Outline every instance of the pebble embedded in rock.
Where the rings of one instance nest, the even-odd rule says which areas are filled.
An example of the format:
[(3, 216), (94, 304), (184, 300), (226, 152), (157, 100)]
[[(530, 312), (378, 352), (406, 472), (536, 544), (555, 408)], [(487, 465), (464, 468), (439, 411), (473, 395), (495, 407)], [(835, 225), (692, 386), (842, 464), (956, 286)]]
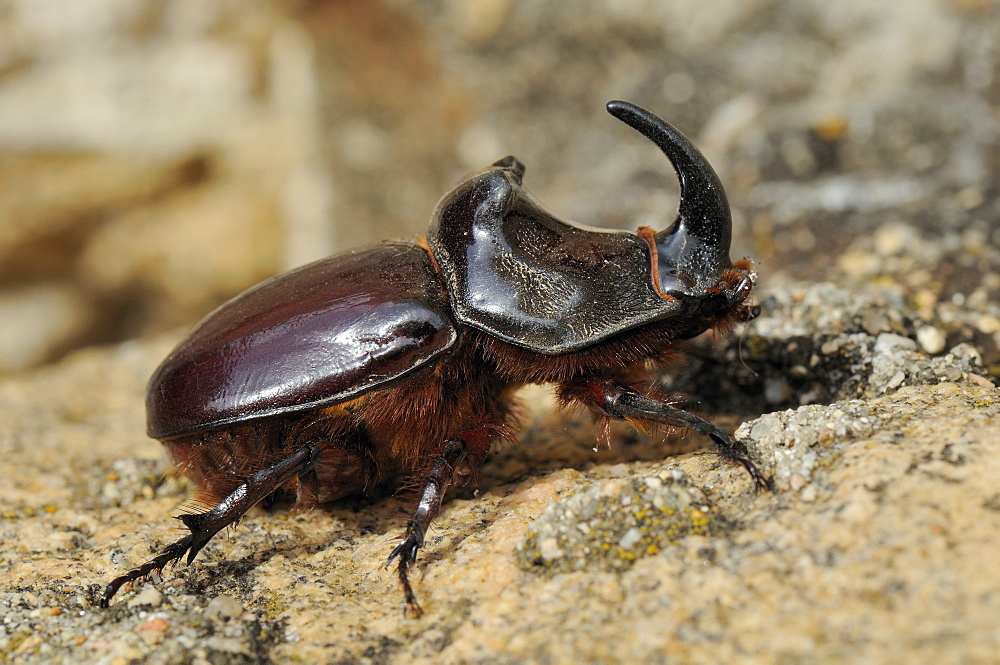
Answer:
[(206, 607), (204, 612), (206, 617), (210, 618), (225, 619), (232, 619), (237, 617), (243, 612), (243, 607), (241, 603), (233, 597), (225, 595), (221, 595), (212, 599)]
[(943, 331), (936, 327), (932, 326), (923, 326), (917, 330), (916, 334), (917, 340), (924, 351), (930, 354), (938, 354), (944, 350), (946, 342), (946, 337)]
[(131, 608), (144, 606), (157, 607), (161, 605), (163, 598), (162, 594), (155, 586), (145, 586), (143, 590), (134, 597), (128, 601), (127, 606)]

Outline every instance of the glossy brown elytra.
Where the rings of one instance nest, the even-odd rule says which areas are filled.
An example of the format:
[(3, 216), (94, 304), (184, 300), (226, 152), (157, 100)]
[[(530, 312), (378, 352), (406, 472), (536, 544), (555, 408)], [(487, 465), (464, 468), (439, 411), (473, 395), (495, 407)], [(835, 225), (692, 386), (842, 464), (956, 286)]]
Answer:
[(608, 103), (608, 111), (655, 143), (673, 164), (680, 182), (681, 201), (676, 222), (659, 232), (645, 227), (634, 233), (586, 229), (557, 219), (522, 188), (523, 165), (511, 156), (467, 177), (439, 201), (425, 242), (380, 244), (327, 258), (264, 282), (221, 306), (195, 327), (152, 375), (147, 394), (148, 434), (164, 443), (177, 467), (196, 482), (209, 510), (179, 516), (191, 532), (149, 561), (108, 583), (99, 604), (106, 607), (120, 588), (186, 556), (189, 564), (216, 533), (240, 519), (252, 506), (276, 492), (287, 492), (309, 506), (361, 493), (391, 478), (410, 477), (421, 481), (419, 502), (387, 564), (395, 561), (408, 608), (421, 613), (407, 576), (456, 471), (481, 465), (495, 440), (513, 433), (512, 392), (526, 383), (554, 383), (562, 401), (582, 403), (604, 418), (654, 422), (689, 429), (712, 438), (722, 456), (744, 465), (758, 489), (768, 482), (720, 428), (641, 389), (650, 382), (649, 367), (676, 358), (678, 341), (752, 318), (755, 310), (746, 304), (755, 277), (749, 260), (730, 261), (731, 219), (725, 193), (715, 172), (695, 147), (674, 128), (638, 106), (619, 101)]

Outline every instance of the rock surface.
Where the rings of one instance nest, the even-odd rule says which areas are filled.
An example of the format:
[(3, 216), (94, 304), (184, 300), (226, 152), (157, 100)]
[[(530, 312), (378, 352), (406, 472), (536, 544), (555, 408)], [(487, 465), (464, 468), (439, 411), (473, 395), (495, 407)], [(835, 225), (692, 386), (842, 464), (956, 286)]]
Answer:
[(421, 555), (414, 581), (426, 615), (417, 621), (403, 616), (395, 575), (381, 566), (406, 520), (402, 504), (391, 499), (299, 513), (256, 511), (226, 537), (215, 540), (191, 568), (179, 567), (121, 597), (108, 611), (93, 606), (104, 582), (161, 547), (178, 533), (167, 518), (191, 489), (163, 476), (168, 469), (158, 445), (142, 436), (142, 388), (145, 377), (169, 344), (157, 342), (81, 352), (53, 367), (0, 384), (5, 409), (0, 444), (7, 471), (0, 492), (1, 655), (17, 662), (333, 661), (386, 662), (748, 662), (851, 660), (889, 662), (908, 652), (936, 662), (990, 662), (1000, 647), (993, 618), (1000, 610), (1000, 561), (995, 544), (1000, 521), (1000, 390), (967, 380), (903, 387), (885, 395), (771, 413), (742, 425), (737, 435), (775, 482), (774, 493), (756, 494), (743, 471), (706, 450), (671, 457), (662, 445), (658, 461), (636, 461), (644, 444), (620, 431), (613, 449), (587, 459), (586, 423), (549, 414), (550, 401), (534, 399), (523, 446), (504, 451), (488, 469), (478, 496), (449, 500)]

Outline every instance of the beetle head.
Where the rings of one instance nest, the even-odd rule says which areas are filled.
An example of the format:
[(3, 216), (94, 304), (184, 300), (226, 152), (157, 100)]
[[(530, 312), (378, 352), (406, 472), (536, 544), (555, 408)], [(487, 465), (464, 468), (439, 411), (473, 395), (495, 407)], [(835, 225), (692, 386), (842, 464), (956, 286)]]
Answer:
[(752, 271), (736, 268), (747, 279), (739, 279), (725, 273), (734, 269), (729, 257), (731, 238), (731, 217), (727, 198), (720, 180), (710, 164), (691, 142), (673, 127), (645, 109), (624, 101), (612, 101), (606, 105), (610, 113), (655, 143), (671, 162), (678, 176), (680, 187), (680, 203), (675, 224), (649, 237), (651, 250), (655, 245), (660, 293), (669, 297), (700, 296), (720, 289), (732, 303), (739, 304), (745, 300), (752, 285)]

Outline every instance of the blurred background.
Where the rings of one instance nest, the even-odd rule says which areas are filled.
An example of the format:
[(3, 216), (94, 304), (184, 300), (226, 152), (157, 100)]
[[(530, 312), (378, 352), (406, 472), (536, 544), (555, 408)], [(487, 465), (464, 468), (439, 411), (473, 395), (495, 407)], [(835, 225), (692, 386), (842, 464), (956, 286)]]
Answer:
[(874, 283), (901, 293), (927, 321), (948, 321), (938, 351), (965, 340), (977, 345), (987, 365), (998, 363), (1000, 270), (1000, 199), (994, 174), (1000, 161), (1000, 7), (993, 0), (907, 0), (888, 4), (861, 0), (581, 0), (559, 3), (506, 0), (219, 0), (0, 0), (0, 372), (14, 372), (50, 362), (81, 346), (109, 343), (189, 326), (214, 306), (265, 277), (334, 252), (386, 238), (411, 238), (423, 233), (435, 202), (460, 176), (511, 153), (527, 164), (526, 186), (562, 217), (606, 228), (664, 227), (675, 217), (676, 181), (666, 161), (650, 144), (603, 112), (604, 102), (618, 97), (643, 105), (680, 128), (700, 146), (722, 176), (734, 209), (734, 257), (754, 256), (761, 276), (758, 299), (778, 284), (831, 280), (846, 286)]

